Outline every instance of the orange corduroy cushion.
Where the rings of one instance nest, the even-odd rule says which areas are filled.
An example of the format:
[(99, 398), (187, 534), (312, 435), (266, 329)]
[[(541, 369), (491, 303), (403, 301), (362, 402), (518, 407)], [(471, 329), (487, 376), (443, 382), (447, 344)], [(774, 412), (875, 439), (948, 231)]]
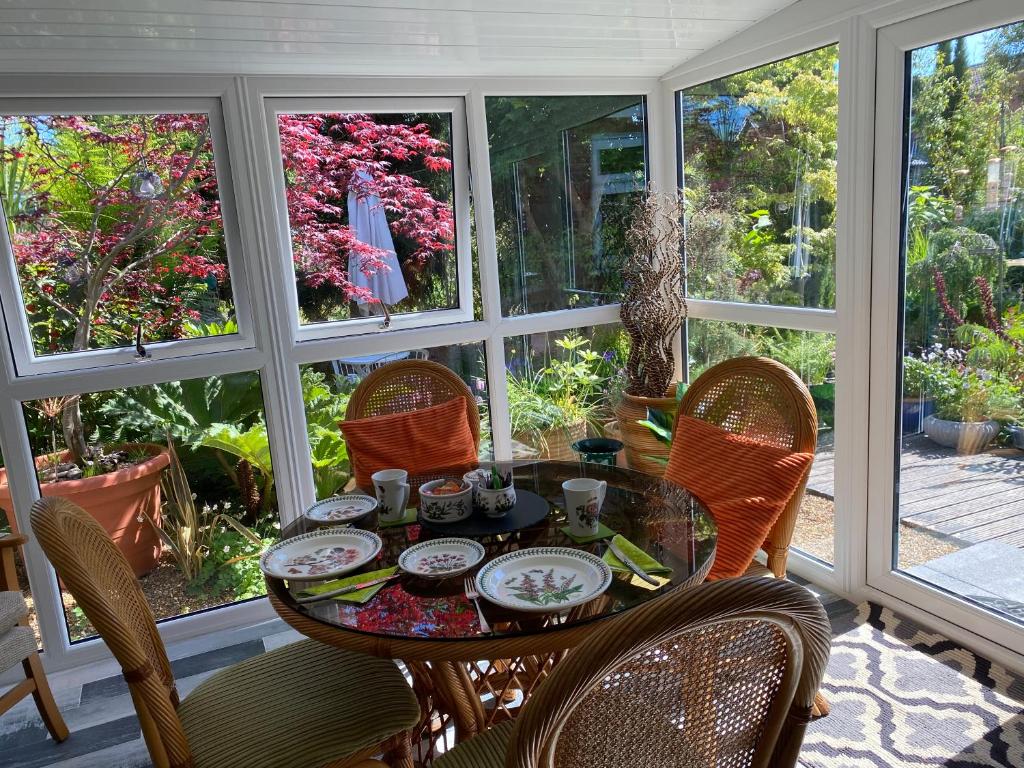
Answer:
[(730, 433), (698, 419), (680, 414), (675, 427), (669, 460), (665, 475), (667, 479), (691, 491), (707, 504), (717, 524), (719, 534), (715, 561), (708, 577), (714, 579), (742, 576), (753, 560), (754, 556), (803, 479), (814, 458), (813, 454), (793, 452)]
[(469, 402), (464, 398), (458, 397), (439, 405), (403, 413), (384, 415), (340, 422), (339, 426), (348, 443), (357, 485), (365, 490), (371, 488), (371, 475), (381, 469), (400, 468), (414, 475), (441, 468), (474, 467), (477, 462), (477, 453), (467, 413)]

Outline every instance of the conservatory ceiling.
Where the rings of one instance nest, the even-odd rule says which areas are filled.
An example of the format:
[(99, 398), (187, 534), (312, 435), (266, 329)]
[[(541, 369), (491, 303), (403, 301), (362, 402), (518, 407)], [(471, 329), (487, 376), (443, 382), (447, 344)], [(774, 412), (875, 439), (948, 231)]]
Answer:
[(413, 0), (5, 0), (0, 6), (0, 71), (67, 71), (367, 74), (372, 75), (586, 75), (657, 76), (790, 4), (791, 0)]

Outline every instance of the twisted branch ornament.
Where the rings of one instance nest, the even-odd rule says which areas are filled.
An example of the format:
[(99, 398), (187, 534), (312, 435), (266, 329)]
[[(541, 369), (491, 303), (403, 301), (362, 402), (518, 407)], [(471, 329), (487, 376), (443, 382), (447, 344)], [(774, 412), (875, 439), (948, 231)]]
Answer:
[(632, 342), (626, 366), (627, 394), (644, 397), (663, 397), (675, 373), (673, 341), (687, 310), (682, 284), (682, 264), (681, 249), (684, 225), (684, 203), (678, 196), (658, 193), (650, 188), (634, 208), (632, 223), (626, 235), (628, 250), (624, 266), (625, 287), (620, 308), (621, 321)]

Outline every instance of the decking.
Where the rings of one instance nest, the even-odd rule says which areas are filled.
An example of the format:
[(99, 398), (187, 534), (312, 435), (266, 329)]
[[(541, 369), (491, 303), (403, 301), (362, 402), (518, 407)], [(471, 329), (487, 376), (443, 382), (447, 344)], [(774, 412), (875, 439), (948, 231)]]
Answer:
[[(900, 521), (905, 525), (927, 531), (965, 545), (997, 541), (1024, 549), (1024, 452), (1013, 448), (995, 449), (977, 455), (960, 455), (953, 449), (940, 447), (923, 435), (904, 437), (900, 477)], [(818, 453), (809, 483), (810, 489), (830, 497), (834, 496), (834, 454), (824, 446)]]

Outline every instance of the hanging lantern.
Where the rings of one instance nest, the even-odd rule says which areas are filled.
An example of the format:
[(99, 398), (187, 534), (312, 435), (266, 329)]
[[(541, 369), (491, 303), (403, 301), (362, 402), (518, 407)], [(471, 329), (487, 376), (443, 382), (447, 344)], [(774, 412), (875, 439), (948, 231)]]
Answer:
[(163, 190), (163, 184), (159, 177), (155, 172), (148, 170), (143, 170), (135, 174), (132, 180), (131, 189), (132, 192), (138, 199), (149, 200), (156, 198)]

